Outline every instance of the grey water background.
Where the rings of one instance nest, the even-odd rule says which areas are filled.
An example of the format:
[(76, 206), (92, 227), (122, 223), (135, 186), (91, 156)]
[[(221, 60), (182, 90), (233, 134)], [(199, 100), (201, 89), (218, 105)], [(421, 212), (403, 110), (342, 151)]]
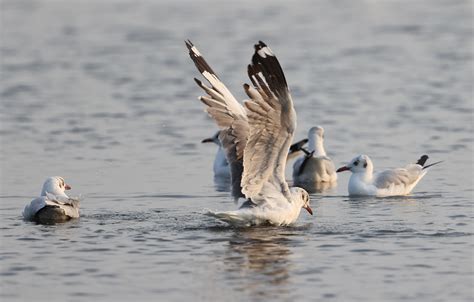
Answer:
[[(1, 141), (0, 249), (0, 300), (5, 301), (159, 301), (440, 301), (473, 301), (473, 124), (472, 1), (130, 1), (1, 1), (0, 137)], [(348, 174), (340, 174), (337, 189), (311, 195), (315, 217), (302, 212), (295, 227), (234, 229), (201, 214), (207, 209), (234, 209), (226, 187), (213, 181), (212, 163), (216, 147), (199, 143), (217, 130), (196, 97), (202, 93), (191, 78), (199, 76), (188, 56), (183, 40), (190, 38), (239, 100), (245, 98), (241, 84), (248, 81), (245, 71), (256, 41), (264, 40), (278, 56), (292, 91), (298, 118), (297, 139), (304, 138), (309, 127), (320, 124), (326, 128), (326, 149), (339, 167), (361, 152), (371, 156), (377, 169), (402, 166), (427, 153), (431, 161), (444, 160), (443, 164), (433, 167), (409, 197), (349, 199), (347, 192)], [(43, 180), (50, 175), (62, 175), (73, 188), (71, 196), (84, 195), (80, 220), (53, 226), (43, 226), (21, 221), (21, 209), (40, 192)]]

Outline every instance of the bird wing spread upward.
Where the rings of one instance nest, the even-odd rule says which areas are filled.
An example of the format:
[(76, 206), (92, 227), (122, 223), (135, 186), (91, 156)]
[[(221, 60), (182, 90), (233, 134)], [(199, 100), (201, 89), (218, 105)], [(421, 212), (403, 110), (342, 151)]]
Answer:
[(220, 80), (198, 50), (190, 41), (186, 41), (186, 45), (189, 51), (190, 56), (199, 71), (203, 76), (211, 85), (211, 87), (206, 86), (200, 80), (195, 79), (196, 83), (207, 93), (207, 96), (201, 96), (199, 99), (207, 106), (206, 111), (216, 122), (221, 131), (219, 137), (226, 155), (227, 161), (229, 162), (231, 171), (232, 195), (236, 199), (243, 196), (241, 192), (241, 182), (243, 167), (243, 162), (244, 150), (247, 140), (249, 132), (248, 122), (245, 110)]
[[(291, 96), (281, 67), (277, 59), (271, 51), (262, 41), (255, 45), (255, 53), (252, 58), (252, 63), (248, 68), (249, 77), (254, 87), (245, 84), (244, 88), (250, 99), (245, 104), (250, 129), (248, 139), (244, 151), (244, 171), (241, 184), (243, 194), (257, 204), (265, 201), (265, 195), (273, 195), (277, 192), (284, 195), (288, 201), (291, 197), (289, 187), (285, 179), (285, 172), (286, 160), (296, 124), (296, 117)], [(269, 189), (276, 191), (270, 194)]]

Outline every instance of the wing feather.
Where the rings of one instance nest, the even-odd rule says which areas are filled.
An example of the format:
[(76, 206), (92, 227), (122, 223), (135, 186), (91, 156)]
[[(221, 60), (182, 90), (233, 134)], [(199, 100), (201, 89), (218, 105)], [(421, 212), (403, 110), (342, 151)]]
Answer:
[(290, 93), (281, 67), (277, 59), (266, 45), (260, 41), (255, 47), (255, 52), (252, 58), (252, 63), (248, 68), (249, 77), (254, 87), (244, 85), (245, 91), (250, 98), (245, 104), (250, 129), (247, 143), (244, 150), (244, 170), (242, 178), (242, 192), (255, 203), (259, 203), (265, 200), (263, 190), (269, 188), (281, 192), (289, 201), (291, 197), (288, 184), (285, 179), (285, 173), (286, 160), (296, 124), (296, 117)]
[(392, 186), (401, 186), (408, 187), (418, 180), (420, 175), (421, 169), (410, 169), (410, 170), (403, 168), (396, 168), (398, 169), (386, 170), (381, 172), (377, 174), (374, 183), (377, 188), (382, 189), (388, 188)]
[(236, 199), (243, 196), (241, 190), (241, 182), (243, 167), (243, 162), (244, 150), (247, 140), (249, 129), (246, 113), (243, 107), (235, 98), (221, 81), (197, 49), (190, 41), (186, 41), (186, 45), (189, 51), (190, 56), (199, 71), (203, 76), (211, 85), (211, 87), (206, 86), (200, 80), (195, 79), (196, 83), (209, 95), (198, 98), (206, 105), (206, 112), (213, 118), (220, 129), (219, 139), (221, 142), (231, 169), (232, 196)]

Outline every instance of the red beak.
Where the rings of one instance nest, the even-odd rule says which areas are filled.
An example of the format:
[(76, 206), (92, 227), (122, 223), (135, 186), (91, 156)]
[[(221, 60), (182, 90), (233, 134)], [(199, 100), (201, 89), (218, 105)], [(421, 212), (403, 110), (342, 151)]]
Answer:
[(67, 184), (65, 184), (65, 190), (69, 190), (72, 188)]
[(313, 215), (313, 212), (309, 205), (305, 207), (304, 207), (308, 212), (310, 215)]
[(350, 170), (350, 168), (346, 166), (344, 166), (338, 169), (337, 169), (336, 173), (337, 171), (337, 173)]

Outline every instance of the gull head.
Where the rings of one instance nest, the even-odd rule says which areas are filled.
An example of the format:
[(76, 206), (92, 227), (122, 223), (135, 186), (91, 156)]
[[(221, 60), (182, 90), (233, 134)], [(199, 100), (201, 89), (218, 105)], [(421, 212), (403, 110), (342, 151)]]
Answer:
[(46, 196), (46, 192), (57, 196), (65, 196), (65, 190), (70, 190), (71, 188), (67, 183), (66, 185), (64, 178), (59, 176), (55, 176), (47, 178), (43, 185), (41, 196)]
[(336, 172), (350, 171), (353, 173), (366, 173), (373, 170), (373, 167), (371, 159), (366, 155), (360, 155), (351, 160), (349, 164), (338, 169)]
[(200, 142), (203, 143), (214, 143), (220, 146), (221, 144), (219, 138), (220, 131), (217, 131), (215, 135), (209, 138), (204, 139)]
[(316, 126), (311, 128), (310, 128), (308, 132), (308, 137), (316, 137), (320, 139), (324, 139), (324, 128), (320, 126)]
[(292, 187), (291, 190), (296, 199), (296, 200), (300, 201), (302, 205), (301, 207), (307, 210), (309, 214), (313, 215), (313, 212), (310, 206), (310, 200), (308, 192), (302, 188), (298, 187)]

